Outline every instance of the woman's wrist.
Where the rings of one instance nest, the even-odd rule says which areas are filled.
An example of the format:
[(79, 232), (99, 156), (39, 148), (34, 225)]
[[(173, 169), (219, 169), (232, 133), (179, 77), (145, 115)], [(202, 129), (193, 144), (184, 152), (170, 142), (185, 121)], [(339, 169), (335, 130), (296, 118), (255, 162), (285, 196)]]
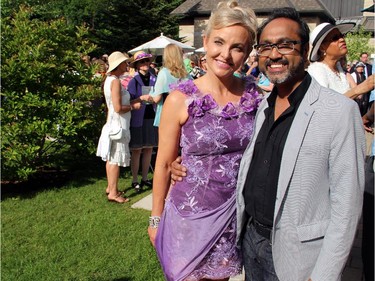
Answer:
[(154, 228), (158, 228), (160, 221), (161, 217), (160, 219), (160, 216), (150, 216), (149, 219), (149, 227)]

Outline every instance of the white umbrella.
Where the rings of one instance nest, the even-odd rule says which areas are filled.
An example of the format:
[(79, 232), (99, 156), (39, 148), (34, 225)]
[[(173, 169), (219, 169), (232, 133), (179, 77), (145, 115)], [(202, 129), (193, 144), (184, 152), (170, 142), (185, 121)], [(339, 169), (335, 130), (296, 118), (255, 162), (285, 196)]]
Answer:
[(181, 47), (184, 51), (189, 52), (191, 52), (195, 50), (195, 48), (188, 45), (172, 39), (163, 35), (163, 33), (161, 33), (161, 35), (152, 40), (141, 45), (129, 51), (129, 53), (133, 54), (139, 51), (144, 50), (142, 51), (147, 51), (155, 55), (162, 55), (164, 49), (168, 44), (172, 43), (177, 45)]
[(197, 49), (193, 52), (200, 53), (206, 53), (205, 49), (203, 48), (205, 47), (202, 47)]

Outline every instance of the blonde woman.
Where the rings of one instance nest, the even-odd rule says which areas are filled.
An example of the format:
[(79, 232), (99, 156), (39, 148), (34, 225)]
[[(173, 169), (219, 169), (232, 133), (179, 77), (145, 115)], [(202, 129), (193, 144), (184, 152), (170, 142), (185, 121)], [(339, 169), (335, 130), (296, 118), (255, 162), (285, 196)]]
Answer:
[[(257, 91), (254, 78), (238, 78), (232, 74), (245, 62), (255, 41), (256, 19), (253, 10), (241, 8), (235, 0), (225, 3), (219, 3), (216, 11), (211, 15), (204, 37), (207, 65), (207, 73), (198, 79), (184, 81), (175, 86), (164, 103), (159, 129), (159, 143), (153, 183), (153, 203), (148, 232), (151, 241), (155, 246), (166, 280), (227, 280), (241, 272), (242, 262), (240, 252), (236, 245), (236, 206), (235, 202), (236, 180), (242, 155), (253, 134), (256, 109), (260, 100), (260, 95)], [(176, 157), (181, 146), (182, 163), (189, 172), (185, 178), (170, 189), (170, 165)]]
[(167, 96), (169, 92), (169, 86), (183, 80), (192, 79), (188, 74), (183, 62), (183, 53), (182, 49), (178, 46), (174, 44), (168, 44), (164, 50), (163, 57), (163, 68), (159, 71), (156, 83), (154, 87), (154, 91), (150, 94), (152, 97), (154, 103), (157, 103), (156, 115), (155, 117), (154, 126), (159, 127), (161, 113), (164, 101)]

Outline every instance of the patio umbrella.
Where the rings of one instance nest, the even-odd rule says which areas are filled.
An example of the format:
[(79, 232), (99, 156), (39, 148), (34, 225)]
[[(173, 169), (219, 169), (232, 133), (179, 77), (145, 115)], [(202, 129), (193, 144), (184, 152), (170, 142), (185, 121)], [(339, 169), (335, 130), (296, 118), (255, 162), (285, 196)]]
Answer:
[(161, 33), (161, 35), (152, 40), (141, 45), (127, 52), (133, 54), (137, 52), (142, 50), (153, 54), (154, 55), (162, 55), (164, 49), (167, 45), (171, 43), (175, 44), (179, 46), (186, 52), (191, 52), (195, 50), (195, 48), (188, 45), (172, 39), (163, 35), (163, 33)]
[(206, 52), (204, 48), (205, 47), (203, 47), (196, 49), (195, 52), (198, 53), (205, 53)]

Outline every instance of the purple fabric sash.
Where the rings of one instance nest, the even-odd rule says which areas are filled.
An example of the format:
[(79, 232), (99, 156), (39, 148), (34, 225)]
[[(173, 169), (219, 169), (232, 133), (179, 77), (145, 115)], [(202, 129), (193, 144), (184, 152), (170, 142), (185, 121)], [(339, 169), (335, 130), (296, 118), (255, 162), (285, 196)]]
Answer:
[(175, 281), (184, 280), (197, 266), (207, 254), (223, 233), (235, 216), (235, 192), (232, 197), (219, 207), (215, 209), (195, 214), (183, 214), (167, 199), (158, 230), (155, 245), (158, 256), (167, 281)]

